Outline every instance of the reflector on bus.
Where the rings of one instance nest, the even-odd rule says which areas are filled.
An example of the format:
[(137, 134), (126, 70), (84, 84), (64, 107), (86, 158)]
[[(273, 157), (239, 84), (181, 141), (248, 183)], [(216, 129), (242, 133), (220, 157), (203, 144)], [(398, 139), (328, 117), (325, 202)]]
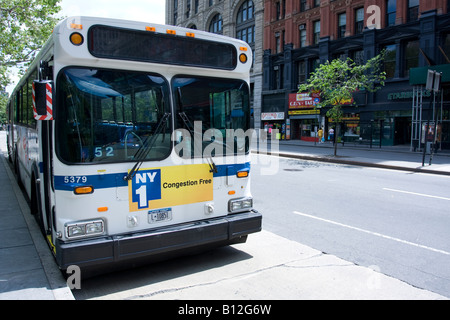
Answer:
[(32, 88), (32, 99), (34, 118), (37, 120), (53, 120), (53, 109), (52, 94), (53, 82), (48, 80), (44, 81), (33, 81)]

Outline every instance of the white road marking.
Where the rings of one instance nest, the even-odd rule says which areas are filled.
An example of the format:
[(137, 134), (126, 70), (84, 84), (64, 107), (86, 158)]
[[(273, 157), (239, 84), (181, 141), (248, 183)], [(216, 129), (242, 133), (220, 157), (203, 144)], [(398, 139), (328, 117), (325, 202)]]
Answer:
[(401, 243), (417, 247), (431, 251), (447, 255), (450, 255), (450, 252), (449, 252), (442, 250), (437, 249), (423, 245), (400, 239), (382, 234), (363, 229), (356, 227), (351, 226), (330, 220), (311, 215), (303, 213), (297, 211), (293, 211), (293, 213), (299, 215), (310, 218), (325, 222), (343, 227), (354, 230), (366, 233), (375, 236), (395, 241)]
[(400, 190), (388, 188), (383, 188), (383, 190), (385, 190), (389, 191), (402, 193), (414, 195), (426, 197), (438, 199), (450, 201), (450, 198), (443, 197), (431, 195), (419, 193), (412, 192)]

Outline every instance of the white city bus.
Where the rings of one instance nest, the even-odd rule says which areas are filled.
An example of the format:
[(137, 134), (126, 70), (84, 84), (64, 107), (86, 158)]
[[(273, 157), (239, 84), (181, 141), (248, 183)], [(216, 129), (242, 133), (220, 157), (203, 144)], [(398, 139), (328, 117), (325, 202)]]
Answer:
[(134, 264), (142, 260), (151, 261), (207, 247), (245, 242), (248, 234), (261, 231), (261, 214), (254, 210), (250, 189), (250, 172), (249, 133), (250, 129), (249, 74), (252, 63), (251, 49), (245, 42), (214, 34), (177, 27), (111, 19), (72, 17), (64, 20), (55, 27), (52, 35), (15, 89), (8, 104), (9, 121), (8, 150), (19, 180), (30, 198), (31, 210), (48, 242), (59, 266), (63, 271), (73, 264), (85, 269)]

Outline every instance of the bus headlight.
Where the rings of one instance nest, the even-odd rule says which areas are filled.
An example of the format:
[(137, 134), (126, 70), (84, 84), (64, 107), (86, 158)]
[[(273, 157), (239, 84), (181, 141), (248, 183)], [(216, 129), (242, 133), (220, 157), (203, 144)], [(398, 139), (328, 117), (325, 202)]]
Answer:
[(246, 211), (252, 208), (253, 206), (253, 199), (250, 197), (245, 197), (247, 198), (234, 199), (230, 200), (229, 203), (229, 212), (233, 213), (242, 211)]
[(66, 226), (66, 236), (69, 238), (76, 238), (90, 236), (104, 234), (104, 224), (103, 220), (95, 220), (93, 221), (86, 221), (68, 224)]

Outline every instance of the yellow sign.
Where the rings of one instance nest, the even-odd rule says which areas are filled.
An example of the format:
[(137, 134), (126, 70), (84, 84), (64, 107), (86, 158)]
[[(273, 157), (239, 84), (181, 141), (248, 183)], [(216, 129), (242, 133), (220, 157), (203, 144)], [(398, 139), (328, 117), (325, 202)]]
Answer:
[(145, 210), (209, 201), (213, 200), (213, 175), (208, 164), (199, 164), (197, 165), (189, 165), (154, 168), (140, 169), (133, 178), (128, 182), (129, 202), (129, 211)]
[(312, 109), (313, 110), (302, 110), (288, 111), (289, 115), (305, 115), (316, 114), (320, 114), (320, 110), (316, 110)]

